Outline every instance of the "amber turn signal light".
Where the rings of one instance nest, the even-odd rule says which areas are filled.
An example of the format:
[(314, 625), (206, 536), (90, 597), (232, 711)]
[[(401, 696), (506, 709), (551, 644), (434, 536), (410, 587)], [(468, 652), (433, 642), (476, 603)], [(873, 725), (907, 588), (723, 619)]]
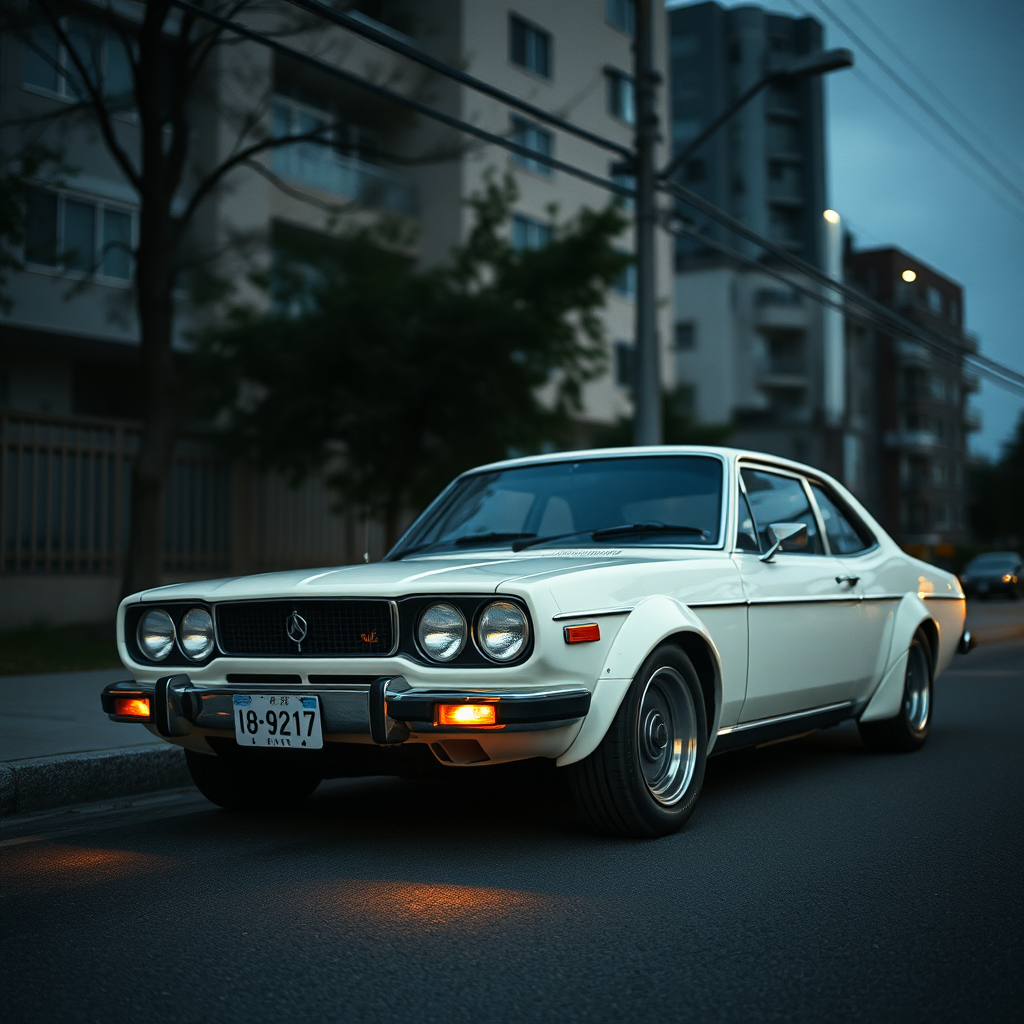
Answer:
[(115, 714), (119, 716), (143, 718), (150, 718), (150, 702), (148, 698), (138, 698), (120, 697), (114, 699), (114, 704)]
[(564, 639), (567, 644), (583, 643), (596, 641), (600, 640), (600, 629), (597, 623), (568, 626), (564, 627)]
[(496, 704), (437, 704), (436, 709), (436, 717), (438, 726), (492, 726), (497, 723)]

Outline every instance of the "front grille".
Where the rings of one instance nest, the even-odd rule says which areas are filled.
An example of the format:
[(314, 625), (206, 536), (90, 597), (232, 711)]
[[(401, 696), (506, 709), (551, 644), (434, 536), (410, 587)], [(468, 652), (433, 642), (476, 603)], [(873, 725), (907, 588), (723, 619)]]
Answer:
[[(397, 641), (392, 602), (385, 600), (356, 599), (344, 600), (245, 602), (218, 605), (215, 609), (218, 644), (225, 655), (251, 656), (341, 657), (385, 655), (392, 653)], [(288, 635), (291, 621), (293, 636), (301, 634), (304, 623), (305, 635), (300, 642)], [(300, 617), (301, 623), (293, 621), (293, 613)]]

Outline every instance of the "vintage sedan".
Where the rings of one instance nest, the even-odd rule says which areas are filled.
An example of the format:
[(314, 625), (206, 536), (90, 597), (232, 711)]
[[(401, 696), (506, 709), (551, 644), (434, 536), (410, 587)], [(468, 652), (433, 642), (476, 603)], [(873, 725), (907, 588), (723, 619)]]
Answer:
[(504, 461), (463, 473), (424, 511), (382, 562), (180, 584), (134, 594), (121, 603), (117, 624), (120, 656), (135, 679), (105, 688), (102, 707), (117, 722), (137, 722), (182, 748), (199, 791), (226, 808), (275, 808), (307, 797), (323, 777), (414, 772), (425, 765), (482, 769), (516, 760), (547, 759), (564, 771), (583, 816), (602, 831), (637, 837), (661, 836), (680, 828), (695, 807), (708, 754), (777, 741), (854, 718), (869, 749), (912, 752), (925, 744), (931, 724), (934, 682), (958, 648), (967, 649), (964, 596), (956, 576), (904, 554), (846, 488), (820, 471), (781, 458), (726, 448), (666, 446), (572, 452)]

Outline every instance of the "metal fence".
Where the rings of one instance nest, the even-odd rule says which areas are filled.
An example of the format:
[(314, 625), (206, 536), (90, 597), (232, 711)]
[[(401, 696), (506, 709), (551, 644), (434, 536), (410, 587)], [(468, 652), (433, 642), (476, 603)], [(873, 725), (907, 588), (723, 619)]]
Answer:
[[(96, 418), (43, 416), (0, 412), (0, 573), (120, 573), (128, 538), (131, 465), (140, 441), (138, 425)], [(230, 561), (231, 468), (200, 441), (185, 439), (177, 447), (169, 483), (165, 521), (165, 571), (176, 575), (225, 571)]]

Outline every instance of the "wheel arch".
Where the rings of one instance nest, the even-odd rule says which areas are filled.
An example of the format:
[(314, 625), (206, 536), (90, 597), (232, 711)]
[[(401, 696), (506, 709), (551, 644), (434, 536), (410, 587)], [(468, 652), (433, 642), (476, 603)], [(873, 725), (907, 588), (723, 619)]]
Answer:
[(918, 594), (906, 594), (897, 607), (888, 660), (879, 682), (860, 717), (865, 722), (890, 718), (898, 713), (902, 702), (907, 655), (912, 640), (920, 629), (927, 637), (930, 649), (930, 665), (933, 681), (937, 674), (939, 663), (940, 627)]
[(560, 767), (583, 759), (595, 750), (606, 734), (636, 674), (646, 659), (659, 645), (668, 642), (680, 648), (689, 658), (697, 674), (705, 707), (709, 733), (709, 752), (716, 736), (721, 713), (723, 686), (721, 659), (715, 644), (703, 623), (688, 607), (668, 597), (654, 597), (641, 602), (629, 616), (619, 631), (603, 665), (593, 694), (590, 712), (575, 740), (556, 761)]

